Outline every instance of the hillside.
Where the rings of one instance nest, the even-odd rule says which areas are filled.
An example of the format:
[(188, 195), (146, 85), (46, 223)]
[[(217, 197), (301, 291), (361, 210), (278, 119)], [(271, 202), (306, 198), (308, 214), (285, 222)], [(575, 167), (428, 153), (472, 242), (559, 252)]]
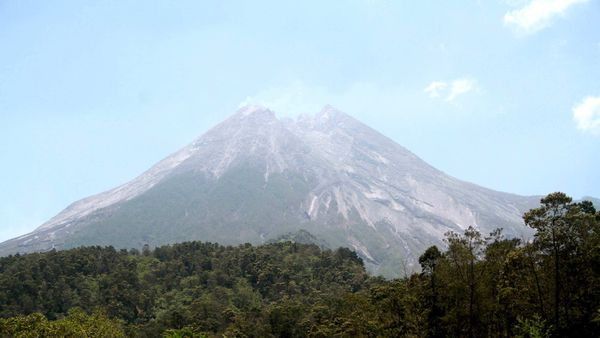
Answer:
[(304, 229), (332, 247), (349, 247), (360, 255), (371, 272), (389, 277), (397, 276), (399, 272), (418, 269), (417, 256), (433, 243), (442, 247), (444, 234), (449, 231), (461, 232), (471, 225), (486, 234), (498, 227), (503, 227), (507, 235), (526, 239), (532, 232), (522, 222), (523, 212), (539, 204), (539, 197), (526, 197), (495, 191), (453, 178), (434, 168), (403, 147), (346, 114), (328, 106), (314, 116), (303, 116), (296, 120), (278, 119), (272, 111), (262, 107), (251, 106), (244, 108), (191, 143), (127, 184), (74, 203), (30, 234), (0, 244), (0, 254), (73, 248), (82, 245), (110, 245), (120, 248), (138, 248), (192, 240), (217, 242), (222, 244), (261, 243)]

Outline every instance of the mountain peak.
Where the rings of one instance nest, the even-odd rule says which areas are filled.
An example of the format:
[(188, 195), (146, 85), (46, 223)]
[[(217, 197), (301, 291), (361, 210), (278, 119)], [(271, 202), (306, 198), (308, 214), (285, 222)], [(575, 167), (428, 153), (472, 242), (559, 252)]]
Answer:
[(350, 117), (350, 116), (340, 110), (336, 108), (331, 105), (327, 104), (322, 108), (320, 112), (318, 112), (315, 116), (315, 120), (321, 122), (336, 121), (340, 119), (341, 118), (345, 118)]
[(303, 114), (299, 116), (296, 121), (297, 125), (303, 128), (323, 130), (326, 130), (337, 127), (345, 121), (351, 120), (355, 121), (351, 116), (332, 106), (333, 105), (326, 104), (320, 111), (313, 115), (307, 114)]
[(329, 104), (326, 104), (316, 116), (319, 117), (327, 117), (331, 116), (340, 115), (340, 114), (344, 115), (346, 114), (342, 112), (333, 106)]
[(238, 109), (235, 115), (236, 117), (244, 119), (249, 118), (272, 119), (276, 119), (275, 113), (267, 107), (260, 105), (247, 105)]

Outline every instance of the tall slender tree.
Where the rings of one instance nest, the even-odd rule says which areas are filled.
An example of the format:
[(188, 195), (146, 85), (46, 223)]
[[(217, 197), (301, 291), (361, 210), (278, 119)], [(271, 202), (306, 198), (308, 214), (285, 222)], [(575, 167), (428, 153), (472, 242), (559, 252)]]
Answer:
[(562, 286), (561, 282), (560, 267), (561, 255), (566, 243), (568, 237), (569, 227), (567, 220), (567, 215), (571, 206), (572, 198), (561, 192), (555, 192), (541, 199), (542, 206), (531, 210), (524, 215), (524, 220), (527, 225), (537, 230), (535, 236), (536, 242), (540, 247), (541, 250), (547, 251), (552, 255), (554, 266), (553, 272), (554, 276), (553, 281), (554, 295), (553, 299), (554, 311), (554, 324), (556, 328), (560, 328), (560, 295)]
[(443, 311), (439, 305), (438, 296), (438, 289), (436, 283), (436, 276), (437, 272), (436, 269), (443, 255), (435, 245), (428, 248), (419, 258), (419, 262), (421, 266), (423, 276), (429, 276), (429, 286), (428, 305), (429, 309), (428, 318), (428, 337), (442, 337), (443, 335), (440, 325), (440, 319)]

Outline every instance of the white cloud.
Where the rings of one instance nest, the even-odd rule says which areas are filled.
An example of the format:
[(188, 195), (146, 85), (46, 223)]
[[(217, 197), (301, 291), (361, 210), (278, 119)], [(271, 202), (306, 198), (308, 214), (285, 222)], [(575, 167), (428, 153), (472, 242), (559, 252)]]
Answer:
[(527, 34), (534, 33), (549, 26), (557, 16), (561, 16), (572, 6), (576, 4), (588, 2), (590, 0), (533, 0), (528, 4), (521, 8), (507, 12), (504, 17), (504, 25), (515, 27), (520, 32)]
[(465, 78), (461, 79), (457, 79), (452, 82), (450, 88), (450, 94), (446, 97), (446, 101), (452, 101), (457, 97), (466, 93), (470, 92), (476, 88), (476, 82), (472, 79)]
[(445, 101), (450, 102), (454, 100), (458, 97), (468, 93), (476, 89), (477, 88), (477, 84), (475, 80), (471, 78), (459, 78), (450, 82), (438, 81), (434, 81), (429, 84), (424, 90), (425, 94), (426, 92), (430, 98), (441, 98), (443, 97)]
[(437, 98), (441, 96), (440, 92), (444, 91), (448, 86), (448, 84), (444, 82), (440, 81), (434, 81), (426, 87), (424, 91), (428, 94), (430, 98)]
[(572, 111), (574, 121), (577, 123), (577, 128), (585, 132), (600, 133), (600, 97), (590, 97), (585, 98), (582, 102), (575, 106)]

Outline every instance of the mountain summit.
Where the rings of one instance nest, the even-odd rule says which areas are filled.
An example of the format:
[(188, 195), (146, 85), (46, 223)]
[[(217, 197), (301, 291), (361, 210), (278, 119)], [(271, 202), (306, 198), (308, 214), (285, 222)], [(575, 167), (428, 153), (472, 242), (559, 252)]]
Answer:
[(315, 116), (303, 116), (295, 120), (279, 120), (271, 110), (259, 106), (247, 106), (182, 149), (163, 160), (129, 183), (74, 203), (31, 233), (0, 244), (0, 254), (61, 249), (84, 245), (110, 245), (125, 248), (152, 246), (189, 240), (213, 241), (224, 244), (263, 243), (303, 229), (333, 246), (346, 246), (354, 249), (365, 261), (372, 273), (393, 276), (416, 267), (418, 257), (430, 244), (442, 245), (443, 234), (449, 231), (461, 232), (470, 225), (485, 233), (502, 226), (509, 235), (520, 237), (530, 234), (521, 220), (522, 213), (537, 204), (538, 199), (493, 191), (449, 176), (427, 164), (405, 148), (348, 115), (328, 105)]

